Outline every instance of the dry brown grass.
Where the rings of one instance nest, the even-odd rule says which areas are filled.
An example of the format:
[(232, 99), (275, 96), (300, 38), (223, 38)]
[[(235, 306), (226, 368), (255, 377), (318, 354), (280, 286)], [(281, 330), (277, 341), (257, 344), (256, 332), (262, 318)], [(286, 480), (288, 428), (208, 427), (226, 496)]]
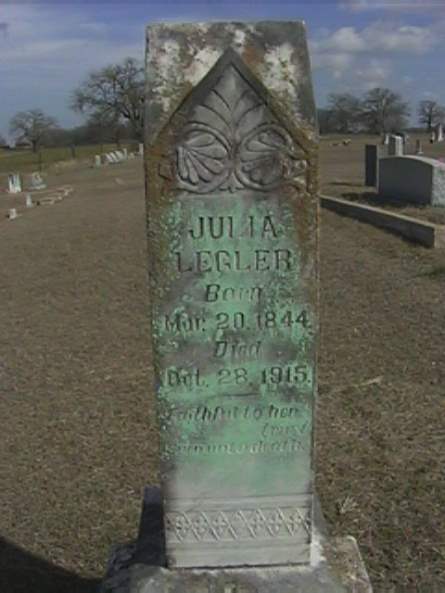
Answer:
[[(0, 435), (0, 532), (3, 538), (0, 574), (0, 593), (91, 593), (103, 572), (111, 544), (135, 537), (144, 484), (157, 481), (157, 435), (153, 402), (150, 397), (148, 301), (142, 172), (140, 160), (98, 171), (93, 169), (72, 170), (49, 179), (53, 185), (71, 184), (76, 188), (72, 196), (54, 206), (34, 208), (15, 221), (0, 220), (0, 251), (2, 258), (0, 325), (1, 364)], [(336, 533), (356, 535), (377, 593), (442, 592), (445, 588), (444, 464), (443, 387), (445, 380), (444, 349), (444, 274), (433, 272), (444, 268), (444, 254), (414, 246), (374, 228), (323, 211), (321, 234), (321, 313), (320, 390), (317, 426), (317, 485), (328, 521)], [(339, 164), (338, 177), (347, 181), (360, 179), (360, 172)], [(323, 170), (338, 171), (328, 163), (329, 150), (324, 152)], [(331, 151), (333, 161), (340, 162), (336, 151)]]

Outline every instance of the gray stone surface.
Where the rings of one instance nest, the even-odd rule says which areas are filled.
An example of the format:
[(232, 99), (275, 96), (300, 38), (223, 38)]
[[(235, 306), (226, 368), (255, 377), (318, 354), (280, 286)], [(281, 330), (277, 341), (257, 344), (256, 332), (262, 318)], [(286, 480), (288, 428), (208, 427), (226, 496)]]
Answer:
[(376, 187), (378, 184), (378, 171), (380, 154), (379, 153), (379, 146), (375, 145), (371, 145), (367, 144), (365, 147), (365, 185), (371, 187)]
[(147, 200), (154, 360), (161, 435), (161, 473), (164, 493), (168, 564), (172, 567), (263, 565), (308, 563), (310, 554), (312, 493), (312, 416), (316, 381), (317, 285), (317, 183), (315, 114), (304, 26), (298, 22), (260, 22), (256, 23), (158, 24), (148, 27), (146, 141)]
[(404, 151), (403, 138), (400, 136), (394, 135), (389, 136), (388, 151), (388, 156), (402, 156)]
[(162, 510), (159, 491), (155, 488), (146, 488), (143, 513), (137, 542), (115, 547), (112, 552), (106, 574), (100, 589), (100, 593), (282, 593), (372, 593), (372, 589), (355, 540), (351, 537), (329, 539), (326, 534), (324, 522), (318, 504), (315, 504), (315, 525), (310, 565), (304, 566), (253, 567), (205, 569), (168, 569), (165, 565), (166, 560), (162, 530)]
[(385, 199), (422, 205), (428, 205), (445, 206), (445, 165), (437, 160), (418, 156), (404, 156), (402, 157), (391, 157), (380, 159), (380, 170), (378, 191), (380, 196)]

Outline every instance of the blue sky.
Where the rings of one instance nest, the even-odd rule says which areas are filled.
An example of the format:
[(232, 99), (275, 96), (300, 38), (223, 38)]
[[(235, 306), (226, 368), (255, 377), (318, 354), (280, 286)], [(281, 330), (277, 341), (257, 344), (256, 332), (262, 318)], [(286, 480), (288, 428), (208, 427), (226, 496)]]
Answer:
[(55, 0), (47, 2), (0, 1), (0, 132), (7, 136), (10, 118), (19, 110), (39, 108), (58, 119), (61, 125), (68, 127), (82, 123), (82, 118), (70, 111), (68, 105), (70, 93), (90, 71), (130, 56), (142, 59), (144, 52), (144, 26), (154, 20), (215, 20), (303, 19), (307, 25), (317, 105), (323, 107), (330, 92), (350, 92), (360, 95), (373, 86), (385, 86), (401, 93), (410, 103), (414, 114), (418, 100), (431, 98), (445, 105), (445, 0), (326, 0), (322, 2), (301, 2), (297, 0), (214, 1), (162, 0), (117, 1), (109, 0), (98, 2)]

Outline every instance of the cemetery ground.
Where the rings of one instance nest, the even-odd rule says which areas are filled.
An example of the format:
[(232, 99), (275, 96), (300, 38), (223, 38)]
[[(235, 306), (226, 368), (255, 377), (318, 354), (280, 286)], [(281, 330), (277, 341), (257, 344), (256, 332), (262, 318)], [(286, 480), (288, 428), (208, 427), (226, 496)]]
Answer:
[[(393, 202), (383, 201), (378, 197), (376, 188), (364, 187), (364, 144), (381, 144), (381, 139), (375, 136), (349, 136), (350, 142), (347, 146), (341, 144), (345, 137), (337, 136), (322, 137), (321, 146), (321, 157), (322, 167), (321, 172), (322, 182), (321, 189), (323, 194), (373, 206), (437, 224), (445, 224), (445, 208), (429, 206), (419, 207), (397, 201), (398, 195)], [(413, 134), (409, 137), (404, 154), (415, 155), (416, 140), (420, 140), (422, 144), (423, 156), (436, 159), (442, 158), (445, 163), (445, 142), (431, 144), (427, 134)], [(386, 156), (386, 146), (380, 146), (382, 156)]]
[[(62, 163), (62, 166), (68, 166), (74, 162), (71, 147), (60, 147), (58, 148), (43, 148), (39, 158), (39, 152), (34, 153), (30, 150), (10, 150), (0, 149), (0, 187), (6, 187), (6, 181), (8, 173), (19, 171), (22, 173), (28, 173), (39, 170), (39, 162), (43, 171), (57, 163)], [(87, 160), (92, 161), (95, 154), (99, 154), (127, 147), (128, 151), (137, 149), (137, 143), (130, 144), (123, 142), (120, 147), (116, 144), (110, 144), (78, 146), (74, 147), (76, 160)]]
[[(150, 384), (147, 267), (143, 181), (140, 158), (123, 164), (96, 169), (80, 166), (47, 174), (50, 187), (72, 185), (75, 192), (58, 204), (26, 210), (18, 220), (0, 219), (2, 267), (0, 322), (1, 326), (0, 471), (0, 589), (1, 593), (92, 593), (103, 574), (111, 545), (136, 537), (144, 484), (156, 482), (158, 449), (154, 402), (149, 397)], [(444, 329), (445, 252), (413, 245), (376, 228), (321, 210), (321, 332), (316, 443), (317, 490), (332, 533), (356, 536), (376, 593), (441, 592), (445, 589), (444, 387), (445, 379)], [(321, 160), (323, 184), (337, 180), (362, 187), (363, 146), (369, 139), (353, 140), (350, 146), (333, 147), (323, 142)]]

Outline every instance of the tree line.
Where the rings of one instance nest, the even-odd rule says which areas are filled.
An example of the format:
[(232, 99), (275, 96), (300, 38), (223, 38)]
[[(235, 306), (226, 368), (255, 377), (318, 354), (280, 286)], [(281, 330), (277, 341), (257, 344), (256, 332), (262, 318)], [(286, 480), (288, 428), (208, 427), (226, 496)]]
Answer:
[[(69, 106), (72, 110), (85, 116), (86, 120), (84, 125), (69, 129), (61, 128), (56, 119), (46, 114), (40, 109), (33, 109), (19, 112), (10, 120), (10, 135), (15, 138), (16, 144), (30, 146), (35, 153), (42, 146), (65, 146), (87, 144), (104, 144), (110, 142), (119, 144), (125, 140), (141, 140), (143, 132), (144, 88), (144, 70), (141, 63), (130, 56), (121, 62), (90, 73), (86, 78), (71, 94)], [(0, 137), (0, 145), (6, 145), (6, 141)]]
[[(69, 129), (61, 128), (56, 119), (37, 109), (19, 112), (10, 120), (10, 132), (20, 146), (22, 142), (36, 153), (41, 146), (67, 146), (71, 145), (117, 143), (126, 140), (141, 140), (143, 133), (144, 101), (144, 72), (141, 62), (130, 57), (121, 62), (89, 73), (85, 80), (71, 93), (70, 106), (73, 111), (83, 114), (86, 119), (84, 125)], [(349, 134), (364, 132), (374, 134), (401, 131), (407, 127), (410, 111), (408, 103), (398, 94), (387, 88), (375, 87), (359, 98), (351, 93), (333, 93), (328, 96), (327, 107), (317, 110), (320, 134), (335, 133)], [(445, 121), (445, 108), (432, 99), (419, 102), (417, 113), (419, 123), (429, 131), (440, 121)], [(7, 145), (5, 141), (0, 135), (0, 145)]]
[[(361, 98), (349, 93), (331, 93), (328, 97), (328, 104), (326, 108), (318, 110), (319, 129), (321, 134), (332, 133), (340, 133), (344, 134), (361, 133), (379, 134), (402, 131), (408, 127), (408, 118), (410, 114), (409, 104), (397, 93), (387, 88), (376, 87), (365, 93)], [(417, 118), (421, 127), (429, 131), (438, 123), (445, 121), (445, 107), (432, 100), (421, 100), (417, 107)]]

